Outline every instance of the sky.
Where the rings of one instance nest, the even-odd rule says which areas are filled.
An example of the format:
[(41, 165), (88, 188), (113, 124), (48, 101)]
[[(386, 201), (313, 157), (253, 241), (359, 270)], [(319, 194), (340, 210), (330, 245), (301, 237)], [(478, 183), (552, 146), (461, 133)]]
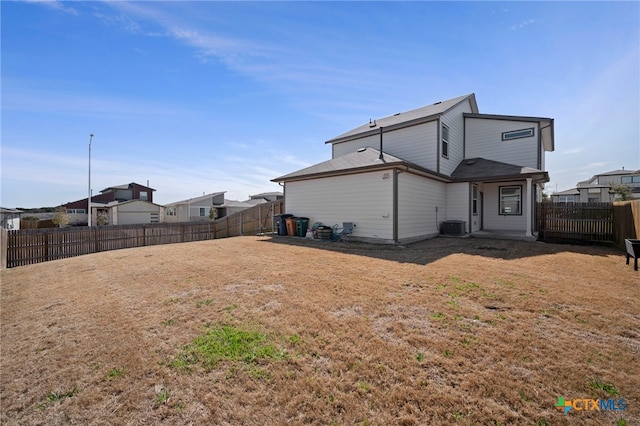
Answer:
[(545, 155), (550, 179), (546, 192), (568, 189), (597, 173), (620, 169), (640, 169), (640, 2), (353, 2), (71, 1), (1, 1), (1, 174), (0, 205), (8, 208), (55, 206), (87, 197), (90, 140), (91, 187), (94, 195), (111, 186), (135, 182), (155, 188), (154, 202), (163, 204), (224, 190), (228, 199), (245, 200), (252, 194), (282, 190), (271, 179), (331, 158), (328, 140), (369, 121), (474, 92), (481, 113), (549, 117), (555, 119), (555, 151)]

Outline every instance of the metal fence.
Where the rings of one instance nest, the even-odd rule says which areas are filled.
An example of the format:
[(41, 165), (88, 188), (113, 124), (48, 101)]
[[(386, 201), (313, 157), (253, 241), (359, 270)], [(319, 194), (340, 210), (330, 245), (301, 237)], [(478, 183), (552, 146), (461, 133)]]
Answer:
[(41, 229), (14, 230), (2, 232), (2, 251), (3, 263), (9, 268), (105, 251), (154, 245), (198, 241), (242, 235), (253, 235), (274, 231), (274, 216), (283, 213), (283, 201), (278, 201), (260, 204), (252, 208), (213, 221), (199, 222), (163, 223)]

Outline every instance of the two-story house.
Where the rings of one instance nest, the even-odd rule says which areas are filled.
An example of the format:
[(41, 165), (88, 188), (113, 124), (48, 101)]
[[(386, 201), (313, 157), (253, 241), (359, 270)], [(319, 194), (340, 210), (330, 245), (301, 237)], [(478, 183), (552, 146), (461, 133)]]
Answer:
[(611, 202), (616, 200), (616, 195), (612, 189), (617, 185), (625, 185), (629, 187), (632, 199), (640, 199), (640, 170), (625, 170), (624, 168), (620, 170), (615, 170), (594, 175), (590, 179), (583, 181), (577, 183), (575, 188), (570, 189), (552, 194), (552, 201), (557, 202)]
[[(92, 224), (125, 224), (159, 222), (163, 207), (153, 203), (153, 193), (155, 189), (132, 182), (128, 184), (114, 186), (103, 189), (99, 194), (91, 197)], [(70, 220), (68, 224), (75, 225), (88, 224), (88, 197), (80, 200), (62, 205), (66, 210)]]
[(386, 243), (405, 243), (439, 235), (444, 221), (457, 221), (464, 226), (464, 233), (492, 231), (528, 239), (534, 239), (535, 201), (540, 200), (544, 183), (549, 180), (544, 164), (545, 152), (554, 151), (554, 120), (548, 118), (479, 114), (474, 93), (372, 121), (325, 142), (332, 147), (332, 159), (277, 178), (272, 180), (284, 184), (285, 212), (330, 225), (349, 221), (357, 224), (352, 236), (358, 239)]

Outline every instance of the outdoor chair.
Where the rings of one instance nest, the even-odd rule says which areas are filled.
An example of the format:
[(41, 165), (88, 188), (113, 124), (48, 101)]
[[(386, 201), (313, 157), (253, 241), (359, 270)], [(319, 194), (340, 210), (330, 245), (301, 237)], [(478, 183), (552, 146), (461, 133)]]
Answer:
[(351, 236), (356, 225), (352, 222), (343, 222), (342, 228), (339, 228), (337, 224), (333, 226), (332, 240), (340, 242), (345, 241), (344, 237)]

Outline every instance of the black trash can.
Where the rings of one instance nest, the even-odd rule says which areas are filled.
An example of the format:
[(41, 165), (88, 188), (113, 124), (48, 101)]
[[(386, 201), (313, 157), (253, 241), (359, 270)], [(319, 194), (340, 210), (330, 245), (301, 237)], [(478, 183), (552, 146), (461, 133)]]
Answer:
[(282, 236), (287, 236), (286, 218), (292, 217), (294, 215), (290, 214), (279, 214), (281, 215), (276, 215), (274, 216), (276, 220), (277, 235)]

